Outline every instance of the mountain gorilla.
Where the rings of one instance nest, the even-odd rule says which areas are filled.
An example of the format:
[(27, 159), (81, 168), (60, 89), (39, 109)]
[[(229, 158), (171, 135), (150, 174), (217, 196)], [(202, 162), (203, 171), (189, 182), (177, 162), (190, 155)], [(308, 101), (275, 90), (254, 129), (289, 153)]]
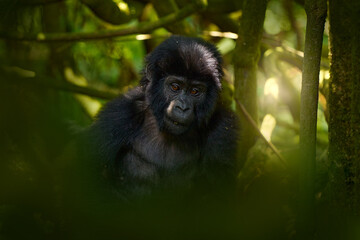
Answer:
[(200, 39), (177, 36), (173, 36), (163, 42), (147, 57), (142, 79), (140, 85), (131, 90), (123, 96), (108, 103), (99, 114), (90, 131), (95, 140), (92, 147), (101, 161), (102, 174), (106, 181), (110, 180), (117, 191), (124, 195), (146, 195), (155, 191), (183, 187), (187, 188), (200, 185), (207, 187), (219, 186), (219, 183), (227, 183), (234, 180), (236, 175), (236, 158), (238, 134), (238, 122), (233, 113), (222, 106), (219, 97), (223, 72), (221, 64), (222, 60), (218, 50), (212, 45)]

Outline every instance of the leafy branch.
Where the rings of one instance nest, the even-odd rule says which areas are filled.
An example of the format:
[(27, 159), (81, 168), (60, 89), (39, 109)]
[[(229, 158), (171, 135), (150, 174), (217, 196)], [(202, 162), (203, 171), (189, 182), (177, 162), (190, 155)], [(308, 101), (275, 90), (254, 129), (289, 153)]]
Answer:
[(79, 33), (39, 33), (36, 35), (28, 36), (24, 36), (24, 34), (12, 34), (0, 33), (0, 38), (4, 39), (22, 41), (50, 42), (60, 42), (83, 41), (87, 41), (101, 39), (111, 38), (128, 35), (135, 34), (147, 33), (164, 26), (174, 23), (187, 17), (198, 11), (203, 10), (206, 6), (206, 0), (197, 0), (193, 3), (188, 5), (177, 12), (173, 13), (161, 18), (155, 22), (148, 22), (140, 23), (136, 26), (120, 29), (104, 30), (102, 31), (86, 33), (87, 32)]

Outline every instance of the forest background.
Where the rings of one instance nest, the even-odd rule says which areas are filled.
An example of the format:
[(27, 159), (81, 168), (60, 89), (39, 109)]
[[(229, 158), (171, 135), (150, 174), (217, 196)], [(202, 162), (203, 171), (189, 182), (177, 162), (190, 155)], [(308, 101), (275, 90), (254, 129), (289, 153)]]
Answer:
[(122, 226), (117, 225), (115, 219), (93, 213), (95, 218), (102, 216), (103, 224), (98, 232), (99, 236), (123, 236), (131, 238), (186, 238), (230, 239), (244, 237), (251, 239), (360, 239), (360, 2), (356, 0), (269, 0), (196, 0), (0, 0), (0, 239), (58, 239), (82, 237), (88, 226), (86, 220), (76, 215), (83, 224), (74, 224), (70, 230), (64, 226), (64, 212), (75, 211), (62, 203), (62, 188), (70, 187), (60, 181), (66, 161), (65, 151), (78, 132), (90, 125), (100, 108), (108, 101), (125, 92), (139, 83), (144, 57), (162, 41), (173, 34), (201, 37), (215, 44), (224, 58), (223, 100), (240, 116), (243, 132), (239, 148), (246, 163), (238, 175), (238, 201), (222, 211), (209, 210), (199, 213), (201, 221), (191, 226), (179, 224), (187, 216), (168, 222), (177, 215), (154, 212), (136, 216), (119, 212)]

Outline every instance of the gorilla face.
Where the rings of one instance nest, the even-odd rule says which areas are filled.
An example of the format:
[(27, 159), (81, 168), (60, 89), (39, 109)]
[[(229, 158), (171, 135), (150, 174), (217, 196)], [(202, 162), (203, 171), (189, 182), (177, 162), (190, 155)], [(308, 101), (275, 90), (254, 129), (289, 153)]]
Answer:
[(166, 40), (155, 49), (146, 59), (145, 75), (141, 82), (146, 88), (145, 96), (155, 118), (158, 124), (160, 130), (175, 135), (180, 135), (185, 133), (192, 129), (206, 127), (207, 122), (211, 117), (216, 105), (221, 87), (221, 79), (223, 74), (221, 64), (222, 60), (220, 54), (214, 46), (200, 39), (175, 36)]
[(206, 92), (207, 87), (205, 83), (195, 80), (191, 81), (182, 77), (176, 76), (168, 76), (164, 82), (164, 95), (167, 97), (169, 104), (165, 111), (164, 118), (165, 129), (169, 132), (175, 135), (181, 134), (192, 128), (196, 123), (196, 110), (198, 106), (202, 104), (205, 100)]

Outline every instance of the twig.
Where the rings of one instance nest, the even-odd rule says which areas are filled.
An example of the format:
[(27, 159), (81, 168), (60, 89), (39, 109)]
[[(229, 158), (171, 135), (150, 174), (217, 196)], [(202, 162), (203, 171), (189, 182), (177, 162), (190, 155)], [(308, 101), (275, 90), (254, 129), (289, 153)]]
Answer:
[(267, 140), (261, 132), (257, 125), (245, 108), (240, 102), (239, 100), (235, 99), (236, 102), (245, 118), (250, 124), (261, 138), (263, 139), (266, 144), (275, 154), (279, 159), (284, 166), (287, 167), (287, 165), (286, 161), (279, 151), (272, 143)]
[(65, 0), (20, 0), (19, 3), (19, 4), (30, 5), (42, 5), (54, 3), (63, 1)]
[(88, 96), (109, 100), (113, 99), (122, 93), (120, 92), (122, 91), (117, 91), (112, 89), (108, 90), (100, 90), (96, 88), (92, 87), (88, 87), (80, 86), (73, 84), (69, 82), (61, 81), (62, 82), (56, 81), (52, 81), (50, 82), (38, 77), (34, 78), (16, 78), (16, 81), (13, 81), (14, 79), (8, 81), (8, 83), (14, 84), (19, 83), (23, 84), (27, 84), (31, 86), (36, 85), (57, 90), (65, 91), (79, 94), (83, 94)]
[[(303, 69), (303, 64), (304, 52), (287, 46), (283, 45), (281, 41), (278, 40), (269, 34), (263, 33), (262, 37), (261, 42), (267, 48), (272, 48), (278, 55), (280, 60), (287, 62), (301, 70)], [(231, 32), (208, 31), (204, 31), (202, 35), (207, 36), (225, 38), (235, 39), (239, 38), (238, 34)], [(329, 60), (326, 58), (321, 58), (321, 67), (326, 69), (330, 69)]]
[(111, 38), (128, 35), (134, 34), (147, 33), (164, 26), (178, 21), (185, 18), (190, 15), (206, 7), (206, 0), (196, 0), (195, 2), (183, 8), (177, 12), (173, 13), (161, 18), (155, 22), (151, 22), (139, 23), (137, 26), (120, 29), (110, 30), (105, 30), (97, 32), (85, 33), (40, 33), (35, 36), (13, 35), (9, 35), (5, 32), (0, 33), (0, 38), (4, 39), (22, 41), (50, 42), (58, 42), (81, 41), (87, 41), (101, 39)]

